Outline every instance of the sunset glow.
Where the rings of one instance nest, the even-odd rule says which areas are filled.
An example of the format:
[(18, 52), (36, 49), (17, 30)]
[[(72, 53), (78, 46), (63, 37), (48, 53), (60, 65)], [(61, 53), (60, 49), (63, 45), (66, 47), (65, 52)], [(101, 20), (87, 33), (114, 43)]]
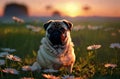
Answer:
[(73, 3), (66, 3), (65, 8), (62, 10), (66, 13), (65, 14), (71, 17), (75, 17), (80, 15), (80, 11), (79, 6)]
[[(4, 7), (5, 9), (6, 4), (10, 3), (14, 3), (23, 4), (27, 7), (29, 12), (29, 16), (51, 16), (54, 11), (58, 11), (60, 12), (62, 16), (68, 16), (72, 17), (83, 16), (105, 16), (116, 17), (120, 17), (120, 9), (119, 11), (120, 3), (119, 5), (120, 1), (120, 0), (73, 0), (75, 1), (71, 0), (53, 0), (55, 1), (51, 0), (1, 0), (0, 3), (0, 16), (2, 16), (4, 12)], [(48, 6), (52, 8), (48, 10), (47, 11), (46, 6), (47, 6), (50, 5)], [(86, 7), (89, 9), (84, 8)]]

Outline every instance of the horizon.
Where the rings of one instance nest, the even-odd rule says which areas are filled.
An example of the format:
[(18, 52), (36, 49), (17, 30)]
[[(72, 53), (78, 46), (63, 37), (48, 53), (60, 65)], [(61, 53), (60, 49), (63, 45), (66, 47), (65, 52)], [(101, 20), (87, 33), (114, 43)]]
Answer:
[(6, 4), (11, 3), (15, 3), (22, 4), (26, 5), (28, 9), (28, 13), (30, 17), (36, 16), (37, 17), (44, 16), (49, 17), (53, 15), (51, 14), (55, 11), (59, 11), (61, 15), (61, 16), (66, 17), (64, 16), (75, 17), (87, 17), (91, 16), (108, 17), (120, 17), (120, 9), (119, 11), (120, 4), (119, 6), (120, 1), (118, 0), (105, 0), (107, 1), (102, 0), (98, 1), (99, 0), (92, 0), (94, 1), (86, 0), (82, 1), (78, 0), (75, 1), (71, 0), (67, 1), (69, 0), (55, 0), (57, 1), (49, 0), (45, 1), (39, 0), (34, 0), (36, 1), (30, 0), (18, 0), (20, 1), (16, 0), (3, 0), (2, 2), (1, 0), (0, 7), (0, 16), (3, 16), (4, 10), (4, 6), (5, 8)]

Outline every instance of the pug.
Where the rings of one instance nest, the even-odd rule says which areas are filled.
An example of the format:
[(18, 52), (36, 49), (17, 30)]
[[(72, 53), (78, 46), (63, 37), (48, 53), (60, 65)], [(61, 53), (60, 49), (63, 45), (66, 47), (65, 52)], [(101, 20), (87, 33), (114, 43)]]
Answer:
[(46, 31), (45, 37), (42, 38), (40, 47), (38, 51), (37, 60), (33, 65), (34, 66), (36, 66), (36, 69), (51, 69), (58, 70), (62, 67), (68, 68), (67, 69), (69, 73), (72, 73), (72, 69), (75, 61), (74, 47), (74, 45), (71, 39), (70, 33), (73, 26), (74, 25), (70, 22), (66, 20), (51, 20), (44, 24), (45, 33)]

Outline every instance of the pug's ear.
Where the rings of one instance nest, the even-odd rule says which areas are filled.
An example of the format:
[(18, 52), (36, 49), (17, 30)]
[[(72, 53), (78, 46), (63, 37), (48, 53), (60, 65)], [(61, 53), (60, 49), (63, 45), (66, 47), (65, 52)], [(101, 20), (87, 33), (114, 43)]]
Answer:
[(66, 24), (68, 29), (71, 31), (73, 26), (74, 25), (70, 22), (66, 20), (62, 20), (64, 21), (62, 22)]
[(49, 20), (48, 22), (43, 25), (44, 29), (46, 30), (49, 25), (52, 21), (53, 20)]

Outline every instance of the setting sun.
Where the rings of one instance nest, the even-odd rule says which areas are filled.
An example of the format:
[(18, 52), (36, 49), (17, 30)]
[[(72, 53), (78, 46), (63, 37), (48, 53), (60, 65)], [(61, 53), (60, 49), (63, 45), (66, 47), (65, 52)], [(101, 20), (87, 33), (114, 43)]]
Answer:
[(66, 3), (64, 7), (65, 14), (71, 17), (75, 17), (80, 15), (80, 10), (78, 5), (73, 3)]

